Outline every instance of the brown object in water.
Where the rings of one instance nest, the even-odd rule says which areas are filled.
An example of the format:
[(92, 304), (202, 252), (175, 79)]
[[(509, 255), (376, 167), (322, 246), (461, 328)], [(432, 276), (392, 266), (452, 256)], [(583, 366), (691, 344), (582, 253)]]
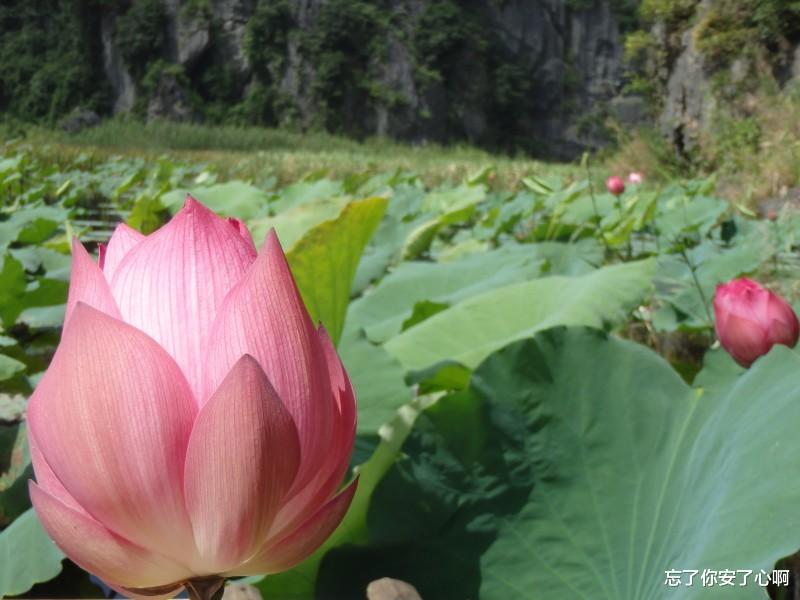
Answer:
[(374, 581), (369, 584), (367, 588), (367, 600), (422, 600), (421, 597), (415, 587), (408, 583), (400, 580), (385, 577)]

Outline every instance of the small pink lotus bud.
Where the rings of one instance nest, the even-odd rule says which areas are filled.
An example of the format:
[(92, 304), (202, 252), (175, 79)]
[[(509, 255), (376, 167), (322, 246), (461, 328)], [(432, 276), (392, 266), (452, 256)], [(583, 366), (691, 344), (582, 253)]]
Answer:
[(714, 299), (715, 328), (721, 344), (741, 366), (748, 367), (758, 358), (767, 353), (776, 343), (792, 347), (797, 343), (800, 330), (797, 317), (791, 306), (781, 297), (748, 278), (741, 278), (717, 287)]
[(770, 209), (767, 213), (767, 218), (771, 221), (776, 221), (778, 217), (777, 213), (774, 209)]
[(637, 185), (642, 183), (644, 179), (643, 174), (639, 172), (631, 172), (628, 176), (628, 181), (630, 184)]
[(624, 182), (621, 177), (617, 176), (610, 176), (606, 181), (606, 187), (609, 192), (614, 195), (617, 196), (621, 195), (625, 190), (625, 186)]

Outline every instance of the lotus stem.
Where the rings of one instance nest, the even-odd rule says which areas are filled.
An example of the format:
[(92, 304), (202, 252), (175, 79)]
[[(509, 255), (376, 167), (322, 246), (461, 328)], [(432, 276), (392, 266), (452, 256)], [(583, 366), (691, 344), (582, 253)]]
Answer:
[(186, 589), (191, 600), (220, 600), (224, 593), (224, 578), (216, 576), (209, 576), (211, 577), (196, 578), (186, 582)]
[[(699, 280), (696, 273), (696, 268), (689, 258), (688, 254), (683, 246), (680, 247), (680, 252), (689, 269), (698, 292), (710, 325), (713, 329), (714, 324), (714, 320), (709, 308), (709, 305)], [(713, 339), (713, 333), (712, 335), (712, 341)]]

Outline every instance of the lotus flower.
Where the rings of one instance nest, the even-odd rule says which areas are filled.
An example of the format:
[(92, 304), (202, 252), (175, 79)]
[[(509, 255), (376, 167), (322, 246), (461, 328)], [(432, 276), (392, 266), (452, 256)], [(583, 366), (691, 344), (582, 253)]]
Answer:
[(758, 358), (767, 353), (776, 343), (792, 347), (797, 343), (800, 330), (797, 317), (791, 306), (781, 297), (747, 278), (741, 278), (717, 287), (714, 299), (715, 327), (721, 344), (741, 366), (748, 367)]
[(30, 400), (28, 413), (30, 444), (37, 483), (30, 482), (31, 498), (45, 530), (70, 559), (126, 595), (172, 595), (186, 587), (194, 597), (211, 597), (202, 589), (219, 589), (227, 576), (278, 572), (292, 567), (315, 550), (339, 523), (353, 498), (356, 482), (336, 493), (348, 467), (355, 431), (355, 399), (347, 374), (327, 334), (311, 323), (275, 233), (271, 232), (259, 254), (244, 223), (222, 219), (190, 197), (181, 211), (165, 226), (147, 237), (120, 224), (96, 265), (79, 242), (73, 242), (73, 263), (63, 336), (51, 364)]
[(625, 190), (625, 186), (624, 182), (621, 177), (617, 176), (610, 176), (606, 181), (606, 187), (609, 193), (618, 196), (622, 194)]
[(631, 172), (628, 176), (628, 182), (633, 185), (638, 185), (642, 183), (644, 179), (643, 174), (639, 172)]

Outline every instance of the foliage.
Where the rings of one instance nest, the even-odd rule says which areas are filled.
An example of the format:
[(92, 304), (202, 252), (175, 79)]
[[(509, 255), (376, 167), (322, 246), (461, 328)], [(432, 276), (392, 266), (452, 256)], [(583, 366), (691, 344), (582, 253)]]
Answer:
[(699, 0), (643, 0), (640, 6), (640, 15), (645, 22), (652, 22), (658, 20), (662, 20), (671, 24), (687, 21), (694, 13)]
[(61, 571), (63, 555), (46, 535), (33, 509), (29, 509), (0, 535), (0, 592), (3, 596), (20, 594), (27, 591), (34, 584), (52, 579)]
[(524, 176), (545, 171), (567, 176), (577, 169), (572, 165), (540, 162), (524, 156), (514, 157), (500, 156), (469, 146), (410, 145), (381, 138), (372, 138), (360, 143), (350, 139), (321, 132), (295, 132), (290, 130), (249, 126), (218, 126), (194, 123), (159, 122), (146, 125), (129, 119), (109, 119), (97, 126), (72, 135), (61, 132), (31, 127), (8, 128), (8, 138), (19, 138), (36, 146), (37, 152), (58, 163), (71, 162), (83, 154), (98, 163), (120, 155), (157, 162), (166, 151), (183, 161), (203, 161), (228, 178), (255, 182), (264, 187), (289, 184), (304, 178), (310, 173), (324, 173), (335, 179), (363, 178), (365, 171), (373, 174), (409, 171), (416, 173), (425, 184), (434, 186), (446, 181), (462, 180), (491, 164), (494, 175), (493, 186), (511, 189)]
[(127, 11), (117, 18), (115, 35), (117, 44), (125, 63), (135, 77), (140, 78), (144, 76), (150, 63), (160, 58), (164, 50), (167, 39), (167, 16), (164, 3), (160, 0), (138, 0), (131, 3)]
[[(369, 98), (375, 85), (371, 73), (373, 62), (382, 59), (385, 43), (383, 33), (389, 26), (389, 10), (383, 2), (373, 2), (365, 0), (332, 0), (322, 4), (313, 29), (301, 35), (300, 45), (301, 51), (315, 68), (316, 73), (312, 86), (321, 111), (319, 122), (329, 131), (342, 132), (345, 112), (363, 110), (364, 94)], [(350, 127), (358, 128), (358, 122), (353, 122)]]
[(651, 104), (656, 105), (660, 103), (659, 93), (664, 83), (653, 77), (665, 60), (664, 52), (659, 47), (657, 40), (650, 31), (638, 30), (626, 35), (624, 45), (624, 56), (629, 80), (625, 87), (628, 92), (641, 95), (648, 99)]
[(367, 243), (374, 233), (385, 211), (387, 202), (385, 198), (376, 197), (350, 202), (335, 219), (318, 224), (295, 245), (290, 249), (287, 258), (294, 273), (305, 304), (314, 321), (322, 323), (336, 346), (342, 334), (352, 285), (361, 256)]
[(541, 597), (602, 597), (628, 599), (709, 598), (760, 598), (758, 587), (665, 587), (665, 572), (671, 569), (747, 569), (771, 573), (775, 559), (796, 549), (799, 533), (793, 513), (798, 497), (797, 487), (785, 484), (785, 474), (798, 472), (793, 448), (762, 432), (766, 424), (777, 435), (790, 435), (800, 420), (798, 401), (798, 355), (781, 347), (744, 376), (735, 365), (703, 378), (703, 388), (690, 388), (663, 360), (642, 347), (592, 330), (555, 328), (497, 351), (474, 371), (467, 390), (451, 393), (423, 412), (403, 448), (404, 455), (376, 488), (367, 518), (370, 544), (337, 548), (322, 561), (318, 587), (324, 597), (354, 597), (372, 580), (386, 575), (409, 581), (426, 597), (495, 599)]
[(78, 106), (99, 111), (105, 110), (110, 103), (110, 90), (103, 74), (102, 55), (99, 37), (93, 34), (100, 28), (98, 5), (100, 0), (48, 0), (40, 2), (21, 1), (3, 2), (0, 6), (0, 111), (25, 120), (43, 120), (51, 122)]
[[(759, 151), (762, 134), (759, 122), (754, 117), (742, 118), (734, 118), (730, 116), (721, 115), (718, 119), (716, 125), (716, 132), (713, 150), (716, 158), (715, 162), (721, 167), (727, 167), (733, 170), (742, 169), (745, 165), (738, 162), (742, 156), (755, 154)], [(728, 165), (723, 164), (730, 161)]]
[[(659, 598), (664, 567), (695, 568), (695, 561), (723, 561), (726, 547), (737, 566), (766, 568), (797, 544), (792, 528), (765, 524), (764, 516), (794, 509), (793, 487), (775, 485), (782, 471), (755, 472), (771, 456), (785, 474), (796, 451), (788, 432), (796, 426), (796, 354), (776, 351), (747, 375), (718, 361), (688, 386), (700, 363), (676, 369), (641, 344), (616, 338), (610, 332), (631, 336), (654, 348), (687, 331), (700, 338), (701, 351), (710, 345), (710, 300), (715, 284), (738, 275), (771, 269), (794, 278), (789, 250), (800, 235), (800, 217), (784, 216), (777, 225), (754, 219), (714, 195), (714, 180), (675, 181), (667, 185), (632, 186), (617, 199), (577, 172), (526, 173), (511, 185), (498, 186), (492, 166), (431, 186), (418, 174), (401, 170), (349, 172), (338, 180), (316, 171), (285, 186), (266, 176), (250, 181), (228, 180), (210, 167), (171, 158), (101, 158), (92, 154), (52, 155), (16, 143), (0, 154), (0, 529), (0, 554), (12, 547), (9, 584), (0, 566), (0, 594), (25, 591), (36, 582), (53, 576), (56, 587), (88, 582), (68, 566), (57, 576), (61, 557), (43, 542), (24, 490), (31, 468), (21, 415), (58, 339), (69, 271), (68, 238), (76, 233), (91, 251), (120, 219), (150, 232), (181, 206), (187, 190), (221, 214), (244, 218), (260, 243), (275, 226), (309, 310), (328, 327), (351, 377), (360, 408), (354, 465), (363, 478), (351, 514), (324, 547), (296, 568), (257, 583), (264, 593), (296, 598), (360, 596), (367, 576), (392, 574), (408, 579), (431, 597), (514, 597), (513, 587), (558, 596), (568, 565), (580, 565), (576, 586), (626, 598)], [(783, 444), (776, 452), (766, 423), (779, 413)], [(746, 544), (730, 542), (735, 526), (744, 527)], [(641, 479), (631, 479), (631, 456), (640, 461)], [(723, 510), (746, 516), (743, 524), (728, 522)], [(331, 139), (342, 153), (350, 152), (349, 142)], [(561, 525), (551, 507), (563, 510), (568, 526)], [(295, 137), (270, 139), (290, 145)], [(256, 137), (235, 143), (265, 143)], [(624, 426), (635, 421), (633, 438)], [(158, 130), (138, 132), (156, 139)]]
[(161, 80), (165, 76), (175, 78), (179, 85), (186, 86), (189, 82), (185, 72), (182, 66), (159, 59), (149, 63), (146, 71), (142, 77), (141, 82), (141, 88), (147, 97), (152, 96), (156, 91)]
[(743, 54), (743, 49), (751, 48), (756, 44), (760, 44), (771, 50), (782, 50), (781, 46), (788, 40), (796, 40), (800, 34), (800, 3), (795, 1), (771, 0), (715, 0), (704, 13), (693, 34), (699, 50), (705, 54), (712, 63), (724, 65)]
[(259, 2), (254, 15), (248, 22), (245, 43), (245, 51), (252, 67), (253, 72), (262, 84), (272, 84), (276, 78), (274, 73), (282, 73), (284, 68), (290, 29), (295, 26), (292, 17), (288, 0), (280, 0), (276, 2)]

